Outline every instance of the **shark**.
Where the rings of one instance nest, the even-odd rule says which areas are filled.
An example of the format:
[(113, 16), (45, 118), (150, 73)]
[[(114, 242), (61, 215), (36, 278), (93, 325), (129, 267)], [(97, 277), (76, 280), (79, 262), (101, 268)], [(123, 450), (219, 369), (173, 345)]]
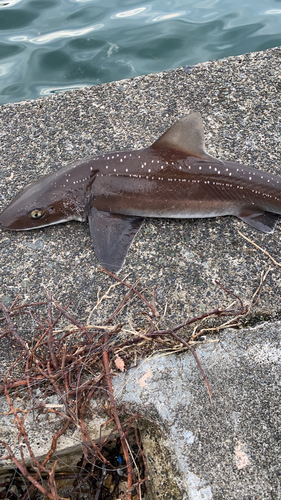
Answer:
[(281, 177), (264, 171), (231, 161), (223, 161), (212, 156), (206, 151), (202, 118), (199, 112), (191, 111), (173, 125), (150, 146), (139, 150), (110, 152), (75, 161), (27, 185), (0, 214), (0, 229), (20, 231), (36, 229), (73, 220), (88, 221), (95, 253), (101, 265), (109, 271), (118, 273), (122, 268), (129, 248), (146, 217), (167, 218), (202, 218), (232, 215), (237, 217), (256, 229), (265, 233), (272, 233), (281, 214)]

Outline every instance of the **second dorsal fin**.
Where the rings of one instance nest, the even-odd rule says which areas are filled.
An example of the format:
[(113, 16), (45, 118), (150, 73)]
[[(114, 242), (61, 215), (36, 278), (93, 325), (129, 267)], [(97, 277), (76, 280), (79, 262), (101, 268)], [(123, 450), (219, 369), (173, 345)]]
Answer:
[(168, 129), (161, 137), (152, 144), (151, 148), (161, 149), (165, 148), (172, 149), (186, 153), (187, 156), (192, 156), (204, 159), (208, 159), (213, 161), (220, 162), (220, 161), (207, 153), (205, 149), (204, 130), (201, 116), (199, 112), (191, 112), (182, 118)]

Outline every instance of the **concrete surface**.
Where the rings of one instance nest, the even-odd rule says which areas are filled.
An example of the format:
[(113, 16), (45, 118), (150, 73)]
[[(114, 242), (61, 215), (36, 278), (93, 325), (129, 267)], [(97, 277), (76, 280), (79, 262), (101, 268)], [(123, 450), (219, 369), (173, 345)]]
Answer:
[[(142, 148), (150, 144), (173, 123), (191, 109), (200, 111), (204, 122), (207, 150), (216, 157), (236, 161), (281, 174), (280, 153), (281, 49), (277, 48), (175, 70), (68, 92), (36, 100), (2, 106), (0, 110), (0, 211), (29, 182), (73, 160), (105, 151)], [(263, 235), (233, 217), (201, 220), (147, 220), (129, 252), (121, 275), (131, 283), (140, 277), (140, 286), (150, 293), (157, 284), (156, 301), (160, 315), (166, 310), (163, 327), (227, 303), (226, 295), (215, 283), (216, 279), (239, 296), (248, 304), (263, 272), (270, 269), (260, 300), (250, 318), (251, 326), (265, 320), (277, 320), (280, 316), (280, 271), (265, 255), (244, 240), (236, 230), (241, 231), (280, 261), (281, 222), (273, 235)], [(259, 425), (272, 419), (280, 429), (280, 416), (270, 402), (275, 393), (273, 382), (279, 375), (278, 369), (270, 371), (267, 365), (254, 363), (252, 375), (248, 371), (245, 386), (243, 367), (236, 366), (235, 357), (232, 356), (214, 387), (214, 409), (210, 408), (204, 385), (193, 361), (187, 369), (194, 390), (190, 393), (196, 404), (193, 409), (194, 425), (186, 421), (187, 440), (195, 438), (188, 446), (188, 460), (181, 463), (175, 451), (175, 433), (171, 438), (165, 461), (171, 457), (177, 477), (175, 483), (177, 498), (198, 498), (212, 494), (214, 499), (231, 498), (248, 499), (281, 498), (272, 468), (278, 465), (280, 475), (280, 456), (276, 455), (277, 435), (266, 447), (267, 431)], [(71, 299), (73, 313), (81, 322), (85, 321), (96, 302), (98, 293), (103, 294), (114, 281), (101, 272), (92, 246), (87, 224), (74, 222), (30, 232), (0, 232), (0, 297), (8, 307), (20, 291), (26, 301), (45, 299), (45, 288), (52, 290), (54, 298), (64, 305)], [(107, 317), (120, 300), (121, 288), (116, 288), (111, 300), (105, 301), (92, 318), (98, 323)], [(15, 354), (10, 341), (1, 339), (0, 372), (4, 375)], [(236, 331), (226, 331), (222, 348), (221, 357), (225, 358), (237, 336)], [(34, 333), (23, 319), (19, 326), (22, 337), (31, 340)], [(263, 399), (257, 382), (267, 369), (269, 373)], [(190, 363), (189, 354), (184, 354), (174, 361), (175, 374), (179, 364)], [(241, 463), (249, 457), (249, 466), (239, 469), (235, 465), (235, 452)], [(160, 422), (170, 426), (170, 419), (161, 415)], [(230, 405), (237, 384), (236, 405)], [(199, 349), (204, 357), (210, 346)], [(165, 432), (158, 440), (162, 443), (167, 440)], [(194, 496), (190, 484), (195, 485), (198, 495)], [(155, 493), (155, 498), (173, 498), (166, 496)], [(243, 412), (238, 402), (243, 395)], [(202, 399), (195, 399), (195, 387)], [(166, 477), (171, 477), (171, 468), (169, 464)], [(187, 408), (191, 408), (189, 400), (185, 399)], [(177, 379), (170, 386), (174, 391)], [(236, 430), (243, 424), (243, 432)]]
[[(0, 110), (0, 210), (30, 181), (73, 160), (104, 151), (145, 147), (190, 109), (200, 110), (203, 117), (207, 147), (210, 153), (220, 158), (238, 161), (281, 174), (280, 157), (280, 95), (281, 75), (280, 58), (281, 48), (266, 51), (200, 64), (192, 68), (180, 69), (68, 92), (41, 99), (2, 106)], [(176, 319), (217, 305), (221, 296), (214, 282), (216, 278), (247, 301), (258, 283), (261, 270), (268, 267), (270, 260), (238, 236), (237, 228), (260, 244), (278, 260), (281, 241), (280, 224), (274, 234), (268, 236), (256, 231), (233, 217), (223, 217), (215, 219), (195, 220), (147, 220), (132, 246), (121, 275), (130, 275), (131, 281), (141, 276), (142, 284), (150, 289), (158, 282), (158, 301), (162, 307), (169, 298), (169, 315)], [(104, 290), (110, 281), (97, 271), (98, 263), (93, 250), (87, 224), (73, 222), (34, 231), (22, 232), (0, 231), (1, 286), (1, 296), (8, 305), (20, 290), (27, 299), (44, 296), (43, 284), (52, 290), (56, 298), (63, 303), (72, 300), (78, 315), (83, 316), (95, 301), (98, 287)], [(260, 312), (279, 315), (279, 306), (276, 299), (279, 295), (280, 275), (277, 269), (270, 273), (260, 304)]]
[(281, 374), (281, 323), (269, 323), (248, 329), (226, 331), (220, 334), (220, 342), (205, 344), (196, 350), (209, 379), (213, 393), (211, 406), (205, 384), (192, 356), (188, 353), (167, 356), (160, 353), (151, 359), (144, 360), (139, 367), (115, 379), (115, 391), (122, 403), (127, 403), (133, 410), (140, 409), (144, 419), (142, 433), (144, 447), (152, 477), (152, 498), (170, 499), (211, 500), (281, 499), (281, 464), (280, 425), (281, 421), (280, 400)]

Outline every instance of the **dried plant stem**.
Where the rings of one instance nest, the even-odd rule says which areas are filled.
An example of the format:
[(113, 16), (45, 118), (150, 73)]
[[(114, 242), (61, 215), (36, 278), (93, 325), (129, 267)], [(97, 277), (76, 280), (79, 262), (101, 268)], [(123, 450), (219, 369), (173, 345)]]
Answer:
[(281, 263), (279, 263), (265, 250), (250, 239), (247, 237), (242, 233), (238, 230), (238, 234), (242, 237), (252, 245), (262, 252), (263, 253), (268, 257), (269, 257), (274, 264), (275, 265), (279, 267), (281, 267)]

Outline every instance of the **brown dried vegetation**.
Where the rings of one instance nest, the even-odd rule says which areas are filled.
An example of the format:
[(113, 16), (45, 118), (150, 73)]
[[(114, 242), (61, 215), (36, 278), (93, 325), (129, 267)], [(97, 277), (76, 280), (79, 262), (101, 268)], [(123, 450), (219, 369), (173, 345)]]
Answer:
[[(124, 407), (118, 407), (114, 395), (112, 380), (114, 370), (127, 370), (132, 365), (132, 361), (158, 350), (190, 350), (204, 379), (210, 399), (212, 392), (208, 378), (193, 347), (204, 333), (239, 325), (242, 317), (247, 315), (257, 300), (266, 275), (264, 275), (249, 307), (245, 307), (241, 299), (217, 283), (235, 301), (221, 309), (215, 309), (165, 329), (159, 329), (156, 307), (156, 286), (151, 294), (146, 293), (150, 300), (139, 289), (138, 282), (133, 285), (106, 271), (111, 279), (128, 290), (112, 314), (100, 325), (83, 324), (76, 320), (69, 311), (69, 303), (63, 307), (54, 300), (48, 291), (46, 302), (20, 303), (19, 295), (9, 309), (0, 301), (3, 315), (0, 319), (0, 338), (8, 338), (19, 354), (8, 370), (0, 388), (0, 393), (5, 395), (17, 432), (17, 441), (13, 446), (1, 441), (7, 452), (0, 460), (13, 463), (16, 471), (13, 482), (0, 484), (0, 498), (27, 500), (37, 495), (53, 500), (61, 500), (66, 497), (59, 496), (57, 484), (64, 479), (72, 480), (72, 490), (69, 498), (78, 500), (87, 498), (97, 500), (121, 499), (134, 500), (143, 498), (146, 482), (149, 476), (138, 427), (139, 413), (132, 414)], [(53, 437), (51, 447), (42, 461), (35, 456), (25, 425), (26, 416), (35, 411), (57, 415), (60, 425)], [(83, 454), (75, 474), (60, 472), (56, 455), (57, 441), (70, 428), (80, 428)], [(110, 431), (104, 439), (101, 432), (99, 442), (94, 442), (86, 428), (91, 399), (97, 399), (108, 415), (108, 420), (102, 426), (110, 426)], [(31, 342), (25, 342), (17, 330), (14, 320), (28, 314), (36, 328), (36, 333)], [(137, 299), (138, 307), (133, 317), (143, 318), (142, 328), (131, 326), (130, 331), (117, 319), (127, 306), (133, 308), (133, 299)], [(56, 394), (61, 404), (50, 407), (44, 403), (44, 397)], [(14, 402), (18, 394), (23, 398), (23, 391), (29, 403), (25, 409), (17, 407)], [(202, 324), (203, 319), (229, 317), (228, 321), (214, 325)], [(39, 400), (34, 393), (39, 388), (44, 396)], [(177, 331), (185, 330), (185, 339), (178, 336)], [(195, 324), (199, 324), (199, 330), (186, 329)], [(17, 493), (12, 490), (11, 485), (16, 486)], [(28, 450), (28, 459), (24, 450)], [(110, 486), (108, 478), (111, 474)]]

